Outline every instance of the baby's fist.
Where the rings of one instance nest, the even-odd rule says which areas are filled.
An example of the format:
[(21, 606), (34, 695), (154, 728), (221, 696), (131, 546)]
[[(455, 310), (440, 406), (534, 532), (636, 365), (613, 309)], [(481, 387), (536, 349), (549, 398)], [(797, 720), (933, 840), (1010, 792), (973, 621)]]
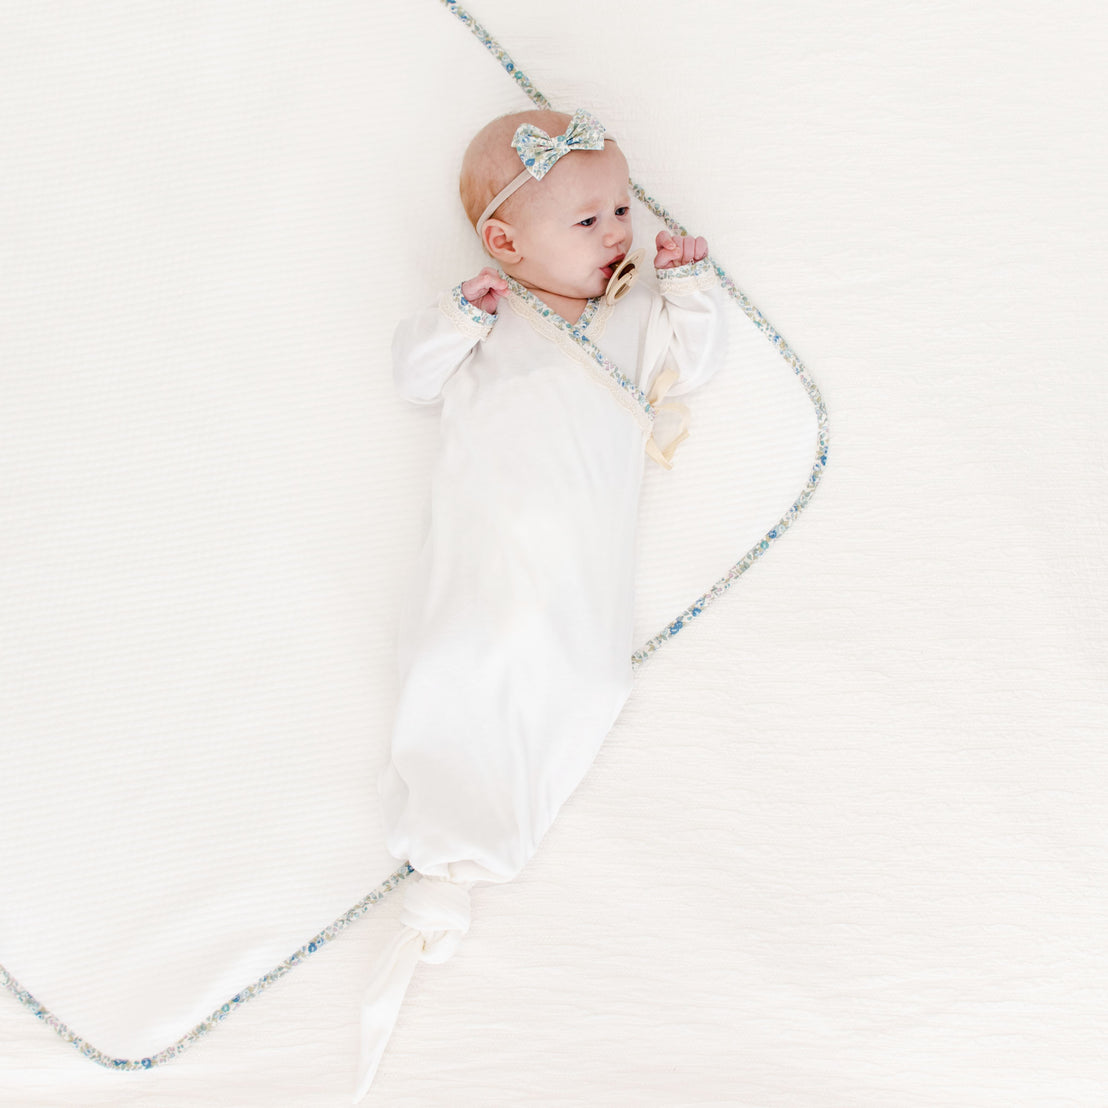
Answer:
[(478, 275), (462, 283), (461, 291), (466, 300), (481, 310), (491, 314), (496, 314), (498, 300), (508, 292), (507, 281), (494, 269), (487, 267), (481, 270)]
[(667, 231), (662, 231), (657, 234), (656, 242), (657, 252), (654, 264), (656, 269), (671, 268), (703, 260), (708, 254), (707, 241), (702, 237), (676, 236)]

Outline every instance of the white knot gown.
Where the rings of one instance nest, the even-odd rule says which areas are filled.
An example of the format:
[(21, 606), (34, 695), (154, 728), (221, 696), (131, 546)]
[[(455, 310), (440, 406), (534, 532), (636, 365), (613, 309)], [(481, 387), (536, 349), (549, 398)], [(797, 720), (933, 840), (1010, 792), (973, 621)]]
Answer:
[[(454, 950), (469, 924), (469, 889), (477, 882), (511, 880), (531, 857), (561, 806), (583, 778), (630, 692), (637, 512), (650, 423), (637, 399), (567, 334), (564, 322), (514, 285), (493, 317), (467, 303), (458, 287), (397, 327), (393, 344), (395, 383), (401, 395), (416, 403), (441, 403), (441, 446), (431, 481), (429, 527), (402, 616), (399, 649), (401, 685), (388, 764), (379, 781), (388, 850), (423, 876), (405, 887), (401, 931), (378, 961), (363, 1004), (363, 1047), (356, 1103), (369, 1089), (416, 961), (444, 961)], [(663, 369), (678, 371), (670, 396), (683, 394), (709, 379), (723, 355), (724, 292), (710, 262), (658, 272), (654, 284), (641, 280), (614, 305), (592, 300), (576, 327), (645, 394)]]

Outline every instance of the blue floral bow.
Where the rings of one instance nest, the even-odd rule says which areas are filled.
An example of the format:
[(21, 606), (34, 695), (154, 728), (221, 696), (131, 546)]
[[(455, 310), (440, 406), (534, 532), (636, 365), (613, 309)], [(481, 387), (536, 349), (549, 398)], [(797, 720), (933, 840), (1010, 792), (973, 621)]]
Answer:
[(594, 116), (580, 108), (575, 113), (565, 133), (552, 138), (543, 130), (530, 124), (523, 124), (516, 131), (511, 144), (517, 151), (523, 164), (534, 179), (541, 180), (560, 158), (573, 150), (601, 150), (604, 146), (604, 127)]

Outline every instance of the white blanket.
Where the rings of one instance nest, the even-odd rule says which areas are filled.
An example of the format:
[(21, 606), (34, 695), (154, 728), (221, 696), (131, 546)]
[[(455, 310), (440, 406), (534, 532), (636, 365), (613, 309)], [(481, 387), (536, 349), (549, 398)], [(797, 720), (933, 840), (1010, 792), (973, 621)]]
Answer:
[[(372, 1092), (380, 1104), (1090, 1105), (1102, 1099), (1105, 990), (1103, 460), (1098, 363), (1104, 267), (1092, 256), (1104, 204), (1094, 143), (1103, 16), (1075, 9), (1064, 19), (1008, 5), (920, 11), (784, 6), (482, 2), (474, 10), (558, 107), (591, 107), (625, 143), (633, 177), (695, 231), (806, 362), (831, 409), (829, 472), (799, 522), (727, 595), (644, 664), (618, 722), (535, 856), (513, 883), (474, 890), (472, 928), (451, 962), (415, 979)], [(285, 6), (242, 1), (184, 6), (8, 5), (0, 14), (0, 513), (1, 961), (40, 1001), (103, 1050), (137, 1058), (166, 1046), (315, 935), (391, 872), (376, 792), (396, 700), (397, 591), (420, 540), (437, 420), (393, 397), (387, 350), (396, 319), (482, 263), (451, 183), (474, 123), (528, 104), (484, 48), (437, 2)], [(175, 1061), (146, 1073), (111, 1073), (82, 1058), (0, 992), (0, 1102), (24, 1105), (345, 1105), (359, 1059), (357, 1011), (367, 972), (397, 925), (391, 898)], [(806, 480), (813, 454), (813, 409), (781, 356), (737, 310), (727, 365), (696, 399), (692, 432), (671, 473), (647, 473), (641, 514), (634, 642), (656, 634), (780, 518)]]

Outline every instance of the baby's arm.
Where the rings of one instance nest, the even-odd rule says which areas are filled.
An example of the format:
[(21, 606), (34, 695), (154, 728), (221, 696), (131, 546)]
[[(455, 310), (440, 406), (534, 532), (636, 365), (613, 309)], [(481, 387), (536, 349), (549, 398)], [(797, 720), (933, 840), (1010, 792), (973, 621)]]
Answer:
[(725, 353), (725, 308), (728, 297), (708, 256), (705, 238), (678, 236), (662, 230), (657, 234), (655, 267), (662, 298), (650, 320), (645, 350), (646, 378), (649, 384), (667, 364), (678, 372), (679, 378), (670, 391), (673, 396), (686, 393), (706, 382), (715, 372)]
[(507, 283), (493, 270), (482, 270), (480, 274), (440, 296), (436, 304), (402, 321), (396, 328), (392, 344), (394, 382), (400, 395), (414, 403), (427, 404), (437, 401), (446, 382), (471, 354), (478, 343), (487, 338), (497, 320), (495, 309), (497, 299), (507, 291)]

